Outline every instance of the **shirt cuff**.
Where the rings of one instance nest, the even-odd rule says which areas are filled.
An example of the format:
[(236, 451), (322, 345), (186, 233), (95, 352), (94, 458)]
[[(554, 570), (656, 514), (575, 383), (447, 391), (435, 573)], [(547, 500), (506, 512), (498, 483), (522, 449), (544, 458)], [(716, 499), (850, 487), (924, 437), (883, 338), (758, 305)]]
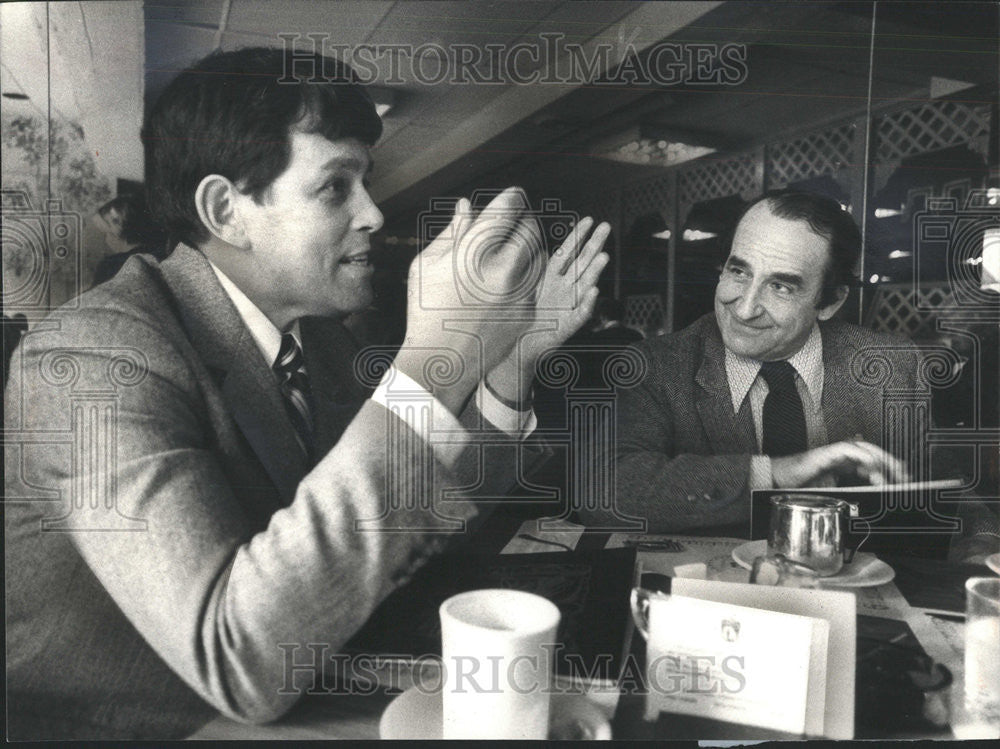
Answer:
[(773, 483), (773, 479), (770, 456), (764, 455), (752, 455), (750, 464), (749, 487), (750, 491), (766, 490), (774, 488)]
[(512, 438), (522, 441), (533, 432), (537, 425), (537, 418), (532, 408), (523, 411), (512, 408), (498, 399), (486, 385), (485, 379), (480, 381), (477, 394), (477, 401), (483, 418), (496, 428)]
[(394, 366), (390, 366), (372, 395), (371, 399), (393, 413), (404, 422), (420, 437), (430, 445), (437, 459), (450, 468), (454, 466), (468, 442), (468, 435), (455, 416), (428, 391), (414, 380)]

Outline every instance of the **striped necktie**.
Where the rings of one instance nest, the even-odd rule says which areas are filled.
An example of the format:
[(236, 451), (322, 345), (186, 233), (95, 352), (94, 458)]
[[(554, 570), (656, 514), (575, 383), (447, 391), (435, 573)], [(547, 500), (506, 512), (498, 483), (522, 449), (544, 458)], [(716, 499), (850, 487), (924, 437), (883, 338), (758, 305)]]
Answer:
[(292, 333), (283, 333), (279, 351), (273, 368), (279, 379), (279, 386), (284, 398), (286, 409), (294, 427), (297, 439), (304, 452), (311, 458), (313, 439), (313, 424), (310, 406), (311, 394), (305, 370), (302, 350)]

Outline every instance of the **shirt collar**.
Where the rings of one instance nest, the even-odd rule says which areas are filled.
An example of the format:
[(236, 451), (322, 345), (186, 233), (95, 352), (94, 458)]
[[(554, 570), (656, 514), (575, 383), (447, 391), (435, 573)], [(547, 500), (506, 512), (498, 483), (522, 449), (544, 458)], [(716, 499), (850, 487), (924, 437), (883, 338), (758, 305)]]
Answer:
[[(260, 309), (249, 299), (241, 289), (213, 263), (209, 262), (223, 288), (227, 293), (270, 368), (276, 360), (280, 349), (282, 333)], [(289, 330), (301, 347), (301, 340), (299, 328), (299, 321), (295, 320)]]
[[(824, 373), (822, 355), (822, 338), (818, 323), (814, 325), (804, 345), (788, 361), (793, 367), (802, 379), (814, 404), (821, 403)], [(761, 365), (760, 361), (737, 355), (727, 349), (725, 353), (725, 366), (734, 412), (738, 411), (758, 375)]]

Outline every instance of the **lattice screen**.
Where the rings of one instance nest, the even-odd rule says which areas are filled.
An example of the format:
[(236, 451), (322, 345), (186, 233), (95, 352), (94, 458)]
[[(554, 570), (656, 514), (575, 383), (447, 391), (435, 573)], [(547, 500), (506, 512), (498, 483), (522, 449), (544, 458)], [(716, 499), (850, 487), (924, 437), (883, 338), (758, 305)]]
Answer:
[(818, 132), (791, 141), (768, 145), (766, 162), (768, 186), (773, 189), (783, 188), (791, 183), (824, 175), (833, 174), (852, 162), (853, 144), (855, 128), (851, 122), (832, 129)]
[(634, 221), (641, 216), (652, 213), (658, 213), (667, 223), (671, 220), (673, 197), (670, 192), (670, 180), (667, 173), (654, 179), (624, 187), (622, 191), (623, 221), (624, 230), (628, 232)]
[[(791, 183), (826, 175), (833, 175), (859, 160), (860, 138), (852, 121), (790, 140), (766, 145), (766, 159), (761, 148), (721, 158), (709, 156), (674, 169), (665, 169), (659, 177), (619, 188), (612, 186), (593, 197), (579, 210), (612, 222), (620, 241), (636, 218), (657, 211), (669, 224), (675, 199), (681, 226), (669, 228), (680, 232), (691, 207), (698, 202), (737, 194), (747, 200), (763, 192), (765, 169), (769, 188), (782, 188)], [(916, 154), (964, 144), (984, 154), (988, 146), (991, 113), (989, 105), (973, 105), (951, 101), (935, 101), (907, 110), (876, 116), (873, 123), (875, 146), (874, 163), (882, 165)], [(914, 337), (934, 333), (934, 308), (956, 307), (952, 292), (944, 285), (917, 289), (888, 286), (878, 287), (865, 324), (881, 330), (901, 332)], [(661, 298), (654, 295), (626, 299), (626, 324), (643, 329), (663, 310)], [(672, 176), (676, 174), (676, 192), (671, 190)]]
[(747, 199), (760, 194), (763, 188), (763, 166), (758, 151), (754, 150), (728, 158), (718, 159), (707, 157), (697, 162), (690, 168), (681, 170), (678, 177), (678, 194), (681, 222), (682, 226), (691, 206), (701, 201), (738, 194)]
[(987, 307), (962, 307), (947, 284), (942, 283), (935, 285), (927, 285), (914, 288), (906, 284), (880, 286), (866, 316), (865, 325), (883, 331), (902, 333), (911, 337), (931, 336), (936, 333), (935, 324), (944, 315), (950, 314), (966, 319), (996, 320), (996, 311)]
[(633, 295), (625, 298), (625, 313), (624, 324), (628, 327), (643, 330), (662, 325), (664, 316), (664, 309), (662, 297), (656, 294), (650, 295)]
[(935, 334), (934, 323), (941, 316), (933, 311), (941, 307), (953, 307), (955, 302), (953, 294), (946, 284), (913, 288), (907, 285), (878, 287), (866, 320), (866, 325), (882, 331), (904, 334), (911, 337)]
[(875, 159), (876, 163), (891, 162), (911, 155), (923, 153), (965, 143), (978, 150), (982, 150), (989, 135), (990, 123), (989, 105), (976, 106), (952, 101), (937, 101), (928, 103), (914, 109), (889, 114), (876, 119), (875, 128), (878, 140)]

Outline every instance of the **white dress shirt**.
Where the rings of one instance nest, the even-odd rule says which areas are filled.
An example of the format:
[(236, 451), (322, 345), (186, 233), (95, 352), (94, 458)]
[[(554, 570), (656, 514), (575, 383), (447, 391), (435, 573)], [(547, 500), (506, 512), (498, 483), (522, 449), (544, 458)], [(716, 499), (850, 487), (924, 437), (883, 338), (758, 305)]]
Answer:
[[(445, 464), (452, 465), (466, 443), (467, 439), (454, 437), (466, 434), (455, 416), (425, 389), (405, 374), (391, 366), (370, 399), (397, 413), (415, 432), (434, 446), (435, 453)], [(282, 333), (270, 320), (220, 268), (209, 263), (260, 350), (268, 366), (272, 366), (279, 352)], [(522, 440), (533, 432), (538, 422), (533, 410), (519, 411), (509, 407), (497, 399), (481, 381), (476, 394), (477, 404), (484, 418), (496, 428), (511, 437)], [(289, 330), (302, 347), (299, 322), (295, 320)]]
[[(209, 263), (236, 308), (238, 313), (250, 332), (269, 368), (273, 366), (279, 353), (282, 333), (260, 309), (214, 264)], [(302, 344), (300, 330), (299, 321), (295, 320), (291, 326), (290, 331), (301, 348)]]
[[(795, 370), (795, 382), (803, 407), (809, 449), (827, 444), (827, 434), (822, 409), (822, 396), (824, 377), (821, 333), (818, 325), (814, 325), (803, 347), (787, 360)], [(726, 349), (725, 366), (734, 412), (738, 413), (744, 402), (748, 397), (754, 424), (758, 450), (762, 450), (763, 436), (763, 407), (769, 388), (763, 377), (759, 376), (761, 362), (735, 354)], [(750, 490), (773, 488), (770, 457), (762, 454), (753, 456), (751, 460)]]

